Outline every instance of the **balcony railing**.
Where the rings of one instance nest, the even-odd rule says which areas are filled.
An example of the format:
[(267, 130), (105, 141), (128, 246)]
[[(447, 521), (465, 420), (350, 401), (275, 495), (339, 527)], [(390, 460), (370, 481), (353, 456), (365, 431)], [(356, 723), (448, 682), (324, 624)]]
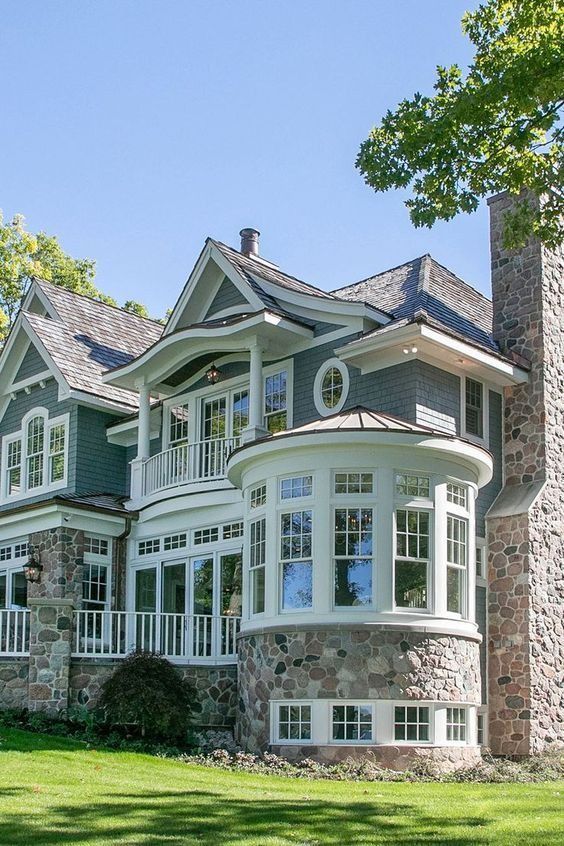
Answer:
[(143, 466), (143, 494), (148, 495), (157, 491), (190, 483), (224, 478), (227, 459), (230, 454), (240, 443), (239, 437), (204, 441), (172, 447), (148, 459)]
[(212, 661), (231, 662), (236, 661), (236, 639), (240, 625), (240, 618), (231, 616), (190, 615), (119, 611), (82, 611), (75, 612), (75, 628), (72, 654), (76, 657), (106, 658), (121, 658), (136, 650), (141, 650), (161, 653), (171, 661), (205, 663)]
[(29, 611), (25, 610), (0, 609), (0, 655), (5, 656), (25, 656), (29, 654), (29, 636), (30, 626), (29, 622), (30, 618)]

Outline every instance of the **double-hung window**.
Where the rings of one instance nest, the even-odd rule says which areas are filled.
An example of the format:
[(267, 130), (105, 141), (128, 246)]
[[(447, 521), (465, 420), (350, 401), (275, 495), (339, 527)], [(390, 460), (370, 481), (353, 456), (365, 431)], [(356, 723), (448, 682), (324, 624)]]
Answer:
[(46, 409), (38, 408), (29, 413), (23, 420), (21, 430), (3, 438), (3, 454), (2, 458), (3, 470), (2, 488), (4, 498), (14, 498), (60, 488), (66, 484), (68, 455), (68, 414), (49, 420)]
[(187, 403), (169, 407), (169, 420), (168, 443), (170, 447), (179, 446), (188, 443), (188, 432), (189, 408)]
[(102, 611), (109, 608), (110, 600), (109, 588), (110, 582), (111, 547), (109, 539), (98, 536), (90, 536), (86, 535), (84, 539), (84, 561), (83, 594), (82, 606), (84, 610), (97, 611)]
[(277, 373), (266, 376), (264, 383), (264, 415), (265, 425), (269, 432), (273, 434), (287, 428), (288, 420), (287, 414), (288, 410), (287, 398), (288, 374), (286, 369)]
[(266, 519), (263, 517), (250, 523), (249, 532), (250, 541), (249, 546), (250, 557), (249, 561), (250, 575), (250, 613), (253, 615), (264, 613), (265, 609), (265, 576), (266, 554)]
[(464, 421), (466, 434), (471, 435), (480, 439), (484, 437), (484, 384), (466, 376), (464, 388), (464, 396), (465, 404)]
[(312, 510), (301, 510), (280, 514), (280, 560), (282, 591), (282, 599), (281, 606), (283, 611), (308, 609), (312, 607), (313, 600), (312, 549)]
[(465, 606), (467, 563), (468, 558), (467, 549), (467, 543), (468, 525), (466, 520), (452, 515), (447, 515), (447, 611), (458, 614), (464, 614)]
[(401, 608), (428, 609), (429, 597), (430, 541), (431, 514), (427, 511), (404, 508), (398, 508), (396, 512), (395, 575), (394, 587), (395, 605)]
[(372, 602), (373, 536), (373, 510), (369, 508), (349, 507), (345, 508), (336, 508), (334, 513), (334, 607), (369, 606)]

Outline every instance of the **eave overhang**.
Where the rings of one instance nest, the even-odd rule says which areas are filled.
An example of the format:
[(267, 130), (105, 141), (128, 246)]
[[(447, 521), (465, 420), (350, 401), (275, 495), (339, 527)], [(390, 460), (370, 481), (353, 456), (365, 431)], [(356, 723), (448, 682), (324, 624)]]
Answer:
[(139, 357), (120, 367), (110, 371), (102, 377), (104, 382), (116, 386), (133, 390), (144, 384), (148, 386), (161, 385), (177, 368), (209, 352), (210, 359), (219, 354), (248, 351), (251, 345), (258, 343), (263, 347), (265, 360), (272, 360), (288, 354), (294, 346), (301, 350), (313, 336), (312, 329), (289, 318), (265, 309), (256, 313), (213, 323), (196, 324), (162, 337)]
[(342, 360), (360, 369), (363, 374), (372, 372), (410, 360), (419, 359), (443, 368), (447, 365), (456, 370), (462, 369), (501, 387), (528, 381), (528, 370), (501, 354), (497, 354), (422, 321), (413, 322), (355, 340), (335, 350), (336, 355)]

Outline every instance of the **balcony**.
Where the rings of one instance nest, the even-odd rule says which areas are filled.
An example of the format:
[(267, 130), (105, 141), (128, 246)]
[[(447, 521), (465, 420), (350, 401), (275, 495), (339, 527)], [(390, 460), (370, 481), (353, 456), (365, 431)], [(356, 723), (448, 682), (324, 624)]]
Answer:
[(146, 460), (143, 466), (142, 485), (143, 496), (148, 496), (156, 492), (192, 483), (215, 480), (224, 478), (227, 460), (230, 454), (240, 443), (239, 437), (209, 440), (172, 447)]
[(82, 611), (75, 612), (75, 623), (72, 656), (76, 658), (122, 658), (134, 651), (141, 650), (159, 653), (174, 663), (224, 664), (236, 662), (236, 640), (240, 625), (240, 617), (225, 616), (192, 615), (120, 611)]
[(13, 657), (29, 655), (29, 646), (30, 618), (29, 611), (25, 609), (18, 610), (6, 609), (0, 609), (0, 656), (8, 656)]

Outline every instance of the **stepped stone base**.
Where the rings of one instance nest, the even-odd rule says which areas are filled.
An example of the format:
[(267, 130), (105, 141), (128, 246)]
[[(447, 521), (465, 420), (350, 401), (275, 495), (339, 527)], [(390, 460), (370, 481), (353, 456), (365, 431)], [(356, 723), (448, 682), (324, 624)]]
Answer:
[(272, 745), (270, 748), (273, 753), (292, 761), (298, 761), (307, 758), (329, 764), (337, 763), (350, 759), (360, 760), (371, 759), (379, 766), (398, 771), (409, 769), (417, 763), (426, 762), (436, 765), (437, 769), (448, 772), (475, 764), (481, 759), (480, 747), (437, 747), (384, 745), (378, 746), (337, 746), (333, 745), (321, 746), (294, 746)]

